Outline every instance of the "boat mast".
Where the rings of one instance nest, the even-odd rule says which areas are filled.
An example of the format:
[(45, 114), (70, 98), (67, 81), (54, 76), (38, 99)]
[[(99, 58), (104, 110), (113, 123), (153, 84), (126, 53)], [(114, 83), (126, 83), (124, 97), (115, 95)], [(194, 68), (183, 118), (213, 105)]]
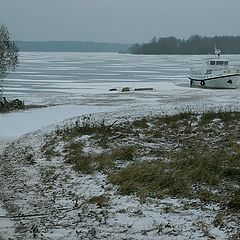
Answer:
[(219, 58), (221, 53), (221, 49), (217, 49), (216, 46), (216, 44), (214, 49), (215, 51), (215, 55), (219, 56), (217, 57)]

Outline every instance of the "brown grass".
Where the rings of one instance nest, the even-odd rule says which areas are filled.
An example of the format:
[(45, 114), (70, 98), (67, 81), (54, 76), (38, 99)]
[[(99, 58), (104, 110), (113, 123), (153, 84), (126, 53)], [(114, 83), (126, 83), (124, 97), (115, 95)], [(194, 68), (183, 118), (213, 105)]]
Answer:
[[(136, 194), (142, 197), (160, 197), (167, 196), (197, 198), (205, 202), (217, 202), (232, 209), (238, 210), (240, 169), (240, 135), (239, 131), (240, 119), (240, 113), (232, 111), (228, 112), (218, 111), (220, 112), (206, 112), (202, 114), (187, 112), (181, 113), (171, 116), (146, 117), (131, 122), (129, 121), (119, 123), (108, 124), (104, 121), (98, 122), (86, 117), (75, 122), (74, 126), (57, 130), (57, 135), (65, 144), (64, 159), (66, 163), (71, 164), (76, 171), (90, 174), (96, 171), (101, 171), (108, 175), (111, 183), (118, 185), (120, 191), (124, 194)], [(88, 136), (88, 143), (103, 150), (99, 153), (84, 153), (84, 141), (75, 140), (84, 135)], [(53, 140), (49, 149), (55, 144)]]

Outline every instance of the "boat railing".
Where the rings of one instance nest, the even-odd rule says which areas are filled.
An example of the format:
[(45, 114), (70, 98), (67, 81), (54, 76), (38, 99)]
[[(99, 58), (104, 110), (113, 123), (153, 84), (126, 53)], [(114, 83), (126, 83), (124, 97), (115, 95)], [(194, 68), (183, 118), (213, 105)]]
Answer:
[(240, 66), (231, 66), (233, 67), (225, 68), (219, 68), (205, 69), (198, 67), (191, 67), (191, 76), (195, 75), (208, 75), (221, 76), (225, 74), (240, 74)]

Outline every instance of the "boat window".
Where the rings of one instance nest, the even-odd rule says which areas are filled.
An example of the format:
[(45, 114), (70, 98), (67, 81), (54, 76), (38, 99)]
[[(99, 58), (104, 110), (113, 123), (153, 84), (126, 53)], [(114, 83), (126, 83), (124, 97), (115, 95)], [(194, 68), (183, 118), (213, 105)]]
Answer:
[(228, 65), (228, 61), (224, 61), (224, 65)]
[(223, 65), (224, 62), (222, 61), (218, 61), (217, 60), (216, 65)]
[(215, 61), (210, 61), (210, 65), (215, 65)]

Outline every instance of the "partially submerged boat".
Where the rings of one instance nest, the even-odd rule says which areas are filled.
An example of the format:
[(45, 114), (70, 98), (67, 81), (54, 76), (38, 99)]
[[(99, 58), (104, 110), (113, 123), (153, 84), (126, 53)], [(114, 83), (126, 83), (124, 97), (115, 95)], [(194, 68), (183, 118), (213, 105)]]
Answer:
[(220, 57), (221, 50), (215, 48), (215, 52), (216, 56), (212, 58), (206, 60), (204, 65), (201, 67), (196, 68), (192, 68), (191, 71), (189, 78), (190, 82), (190, 86), (195, 87), (210, 88), (231, 89), (235, 89), (237, 86), (238, 82), (240, 78), (240, 71), (238, 67), (233, 67), (229, 66), (229, 61)]

